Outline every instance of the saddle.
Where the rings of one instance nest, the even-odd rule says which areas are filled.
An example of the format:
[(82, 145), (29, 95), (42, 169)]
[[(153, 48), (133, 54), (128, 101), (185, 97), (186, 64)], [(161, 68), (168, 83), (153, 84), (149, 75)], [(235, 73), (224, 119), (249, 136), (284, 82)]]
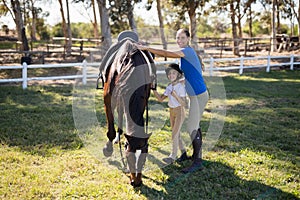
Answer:
[[(126, 41), (129, 41), (133, 43), (137, 42), (129, 38), (124, 38), (124, 39), (113, 45), (107, 52), (102, 60), (102, 61), (99, 68), (99, 73), (97, 81), (96, 89), (103, 89), (104, 85), (108, 78), (109, 72), (117, 54), (119, 49), (123, 46)], [(157, 85), (157, 80), (156, 69), (153, 58), (152, 54), (149, 51), (136, 49), (143, 55), (143, 56), (147, 63), (147, 65), (149, 69), (151, 80), (151, 89), (156, 89)]]

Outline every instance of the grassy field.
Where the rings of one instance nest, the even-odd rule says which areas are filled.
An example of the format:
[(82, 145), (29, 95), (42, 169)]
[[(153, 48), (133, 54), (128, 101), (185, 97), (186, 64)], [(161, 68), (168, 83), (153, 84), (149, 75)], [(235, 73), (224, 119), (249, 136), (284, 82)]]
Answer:
[[(300, 71), (283, 71), (245, 73), (243, 76), (235, 75), (230, 75), (223, 78), (226, 92), (227, 111), (223, 131), (215, 147), (204, 155), (204, 170), (185, 175), (179, 172), (182, 168), (190, 164), (189, 160), (182, 164), (175, 164), (147, 171), (144, 177), (144, 186), (134, 189), (128, 184), (129, 180), (128, 176), (118, 169), (111, 167), (88, 150), (74, 124), (73, 113), (74, 90), (72, 85), (58, 86), (31, 86), (26, 90), (22, 90), (21, 86), (0, 85), (0, 172), (1, 176), (0, 187), (0, 199), (160, 199), (289, 199), (300, 199), (300, 95)], [(150, 143), (154, 148), (156, 144), (169, 144), (170, 132), (168, 121), (158, 132), (153, 132), (153, 138)], [(105, 125), (105, 120), (102, 106), (98, 106), (96, 110), (100, 126)], [(205, 134), (210, 119), (208, 110), (201, 125)], [(150, 103), (155, 104), (152, 96)], [(102, 98), (100, 93), (96, 99)]]

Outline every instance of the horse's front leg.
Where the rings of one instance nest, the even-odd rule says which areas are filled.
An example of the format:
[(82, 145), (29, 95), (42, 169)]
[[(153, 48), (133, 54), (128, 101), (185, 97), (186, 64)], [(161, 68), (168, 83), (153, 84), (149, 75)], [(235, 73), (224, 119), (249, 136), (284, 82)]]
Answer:
[(114, 127), (114, 119), (113, 112), (115, 105), (115, 104), (112, 100), (111, 94), (108, 91), (107, 84), (105, 84), (104, 87), (104, 98), (105, 110), (107, 121), (108, 130), (107, 132), (107, 136), (109, 140), (103, 149), (103, 154), (107, 157), (111, 156), (113, 152), (113, 146), (112, 142), (116, 136), (116, 131)]

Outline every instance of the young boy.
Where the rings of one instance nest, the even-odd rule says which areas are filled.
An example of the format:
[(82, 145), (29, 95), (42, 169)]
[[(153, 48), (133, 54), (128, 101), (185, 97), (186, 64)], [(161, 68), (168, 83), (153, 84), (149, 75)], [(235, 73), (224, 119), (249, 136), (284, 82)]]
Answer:
[(182, 154), (178, 160), (178, 163), (188, 159), (184, 145), (180, 134), (180, 130), (185, 118), (186, 93), (184, 85), (180, 82), (180, 78), (182, 78), (182, 72), (179, 68), (179, 64), (172, 63), (165, 69), (167, 76), (171, 83), (166, 87), (165, 92), (161, 95), (154, 89), (154, 94), (158, 101), (161, 102), (168, 97), (168, 104), (170, 112), (170, 121), (172, 132), (172, 152), (168, 157), (163, 159), (163, 161), (169, 164), (174, 162), (177, 157), (178, 148), (181, 150)]

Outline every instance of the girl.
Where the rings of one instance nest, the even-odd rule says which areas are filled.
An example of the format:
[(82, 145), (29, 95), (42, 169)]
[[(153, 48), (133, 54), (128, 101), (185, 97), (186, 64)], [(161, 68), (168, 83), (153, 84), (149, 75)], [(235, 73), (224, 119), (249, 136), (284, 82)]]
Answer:
[(180, 162), (184, 161), (184, 160), (188, 159), (185, 148), (183, 142), (181, 138), (180, 131), (182, 125), (185, 117), (185, 110), (184, 108), (186, 104), (186, 92), (183, 84), (179, 80), (182, 76), (182, 72), (179, 68), (178, 64), (173, 63), (169, 65), (166, 71), (167, 76), (171, 83), (167, 87), (164, 93), (161, 95), (154, 89), (154, 94), (157, 99), (161, 102), (168, 97), (168, 104), (170, 112), (170, 121), (172, 132), (172, 152), (168, 157), (163, 159), (163, 161), (169, 164), (174, 162), (177, 156), (178, 148), (181, 150), (182, 154), (178, 160)]

